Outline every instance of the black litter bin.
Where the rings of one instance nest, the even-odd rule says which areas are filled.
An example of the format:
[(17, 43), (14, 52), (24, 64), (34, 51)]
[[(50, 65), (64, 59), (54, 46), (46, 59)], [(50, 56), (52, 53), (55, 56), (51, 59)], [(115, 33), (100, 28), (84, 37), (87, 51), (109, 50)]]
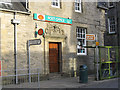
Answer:
[(83, 66), (80, 66), (79, 78), (79, 82), (83, 83), (87, 83), (88, 81), (88, 73), (87, 66), (85, 65), (81, 65)]

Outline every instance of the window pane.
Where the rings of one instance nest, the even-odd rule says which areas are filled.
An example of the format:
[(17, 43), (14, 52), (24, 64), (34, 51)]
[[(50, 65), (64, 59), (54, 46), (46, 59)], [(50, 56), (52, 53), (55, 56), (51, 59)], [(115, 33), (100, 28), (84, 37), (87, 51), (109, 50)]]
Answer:
[(55, 5), (55, 2), (53, 2), (53, 5)]
[(80, 31), (82, 34), (83, 29), (81, 29)]
[(58, 6), (58, 3), (56, 3), (56, 6)]
[(77, 10), (77, 7), (75, 7), (75, 10)]
[(115, 4), (113, 2), (109, 2), (109, 6), (113, 6)]
[(83, 50), (83, 53), (85, 53), (85, 50)]
[(85, 33), (85, 30), (83, 30), (83, 33)]
[(83, 38), (85, 38), (85, 34), (83, 34)]
[(77, 3), (75, 3), (75, 7), (77, 7)]
[(80, 51), (82, 50), (78, 49), (78, 53), (80, 53)]

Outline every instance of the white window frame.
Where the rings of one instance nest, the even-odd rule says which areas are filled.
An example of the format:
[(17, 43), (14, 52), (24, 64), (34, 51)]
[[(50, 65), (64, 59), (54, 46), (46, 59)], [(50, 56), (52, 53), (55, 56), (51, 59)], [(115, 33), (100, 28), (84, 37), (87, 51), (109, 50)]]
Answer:
[(29, 9), (29, 0), (26, 0), (26, 9)]
[[(82, 0), (75, 0), (75, 12), (77, 12), (82, 13)], [(78, 5), (79, 3), (79, 6)], [(76, 8), (77, 8), (77, 9), (76, 10)], [(79, 11), (78, 9), (79, 8)]]
[[(51, 5), (51, 6), (56, 8), (60, 8), (60, 0), (57, 0), (58, 1), (56, 2), (56, 0), (55, 0), (52, 0)], [(54, 5), (53, 4), (54, 1), (55, 1), (55, 3), (58, 3), (58, 6)]]
[[(108, 24), (109, 34), (114, 34), (115, 32), (116, 26), (115, 21), (115, 17), (111, 17), (114, 18), (114, 24), (111, 24), (111, 21), (109, 16), (108, 20)], [(111, 31), (111, 29), (114, 29), (114, 31)], [(114, 28), (110, 28), (113, 26), (114, 26)], [(112, 20), (112, 22), (113, 22), (113, 21)]]
[[(80, 40), (84, 40), (84, 45), (82, 46), (86, 46), (86, 29), (87, 28), (77, 27), (76, 30), (77, 43), (77, 55), (87, 55), (87, 49), (83, 47), (82, 47), (84, 50), (84, 54), (83, 51), (80, 53), (79, 54), (78, 50), (81, 49), (80, 42), (77, 41)], [(83, 32), (84, 29), (85, 31)], [(81, 32), (82, 29), (82, 33)], [(84, 34), (84, 38), (83, 36)], [(80, 31), (80, 32), (79, 33), (79, 31)]]

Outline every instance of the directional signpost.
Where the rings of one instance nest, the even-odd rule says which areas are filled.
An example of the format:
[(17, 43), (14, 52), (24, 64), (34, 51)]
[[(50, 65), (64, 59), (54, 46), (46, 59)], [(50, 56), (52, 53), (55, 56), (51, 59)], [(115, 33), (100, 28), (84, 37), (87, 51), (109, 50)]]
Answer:
[(2, 74), (2, 61), (0, 59), (0, 77)]
[(34, 39), (32, 40), (28, 40), (27, 44), (28, 54), (28, 67), (29, 71), (28, 69), (29, 77), (29, 82), (31, 82), (31, 78), (30, 65), (30, 46), (33, 45), (40, 45), (41, 43), (41, 39)]
[(41, 40), (39, 39), (35, 39), (33, 40), (29, 40), (29, 46), (32, 45), (40, 45), (41, 44)]
[(99, 53), (98, 49), (99, 43), (97, 37), (97, 35), (93, 34), (86, 34), (86, 41), (95, 41), (96, 49), (96, 59), (97, 63), (96, 64), (97, 69), (97, 73), (96, 77), (97, 75), (97, 80), (99, 80), (99, 63), (98, 65), (99, 59)]
[(96, 37), (96, 58), (97, 64), (96, 62), (97, 72), (97, 80), (99, 80), (99, 62), (98, 64), (99, 60), (99, 50), (98, 52), (99, 48), (98, 50), (99, 43), (97, 38), (97, 34)]

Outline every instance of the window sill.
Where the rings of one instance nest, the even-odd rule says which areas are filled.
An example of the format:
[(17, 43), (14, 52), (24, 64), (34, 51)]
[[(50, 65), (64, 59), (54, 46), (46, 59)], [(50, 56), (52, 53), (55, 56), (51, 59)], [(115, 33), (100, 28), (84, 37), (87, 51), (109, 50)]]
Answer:
[(60, 9), (60, 6), (58, 6), (50, 5), (54, 8), (56, 8)]
[(117, 34), (114, 32), (109, 32), (107, 33), (112, 35), (113, 34)]
[(77, 52), (77, 56), (86, 56), (88, 54), (78, 54)]
[(82, 13), (82, 11), (75, 10), (75, 12), (80, 13)]
[(109, 9), (114, 8), (114, 6), (108, 6)]

